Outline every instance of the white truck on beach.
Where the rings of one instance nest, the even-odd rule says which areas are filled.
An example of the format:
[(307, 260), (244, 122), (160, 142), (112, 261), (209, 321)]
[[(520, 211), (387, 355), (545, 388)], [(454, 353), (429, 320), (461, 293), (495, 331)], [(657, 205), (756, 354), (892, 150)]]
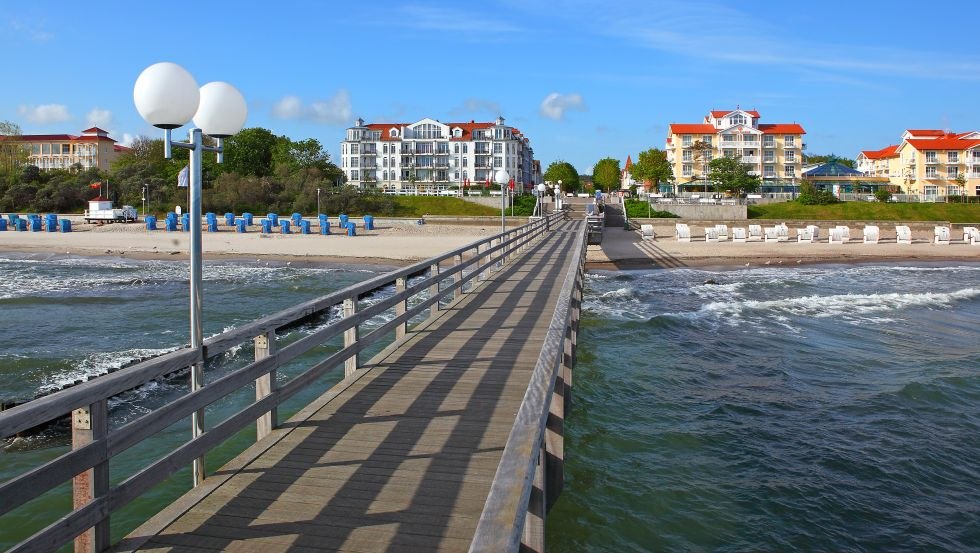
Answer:
[(121, 222), (129, 222), (138, 220), (138, 213), (135, 207), (126, 205), (119, 209), (113, 208), (110, 200), (100, 197), (98, 197), (89, 201), (89, 209), (85, 211), (84, 218), (86, 222), (104, 223)]

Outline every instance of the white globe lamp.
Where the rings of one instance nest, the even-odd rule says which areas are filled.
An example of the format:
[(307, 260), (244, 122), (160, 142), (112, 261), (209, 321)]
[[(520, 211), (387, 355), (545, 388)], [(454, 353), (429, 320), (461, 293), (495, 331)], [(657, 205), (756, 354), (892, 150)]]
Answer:
[(235, 87), (225, 82), (209, 82), (200, 88), (200, 101), (193, 119), (194, 124), (206, 134), (216, 138), (227, 138), (239, 132), (244, 124), (247, 116), (247, 107), (244, 97)]
[(504, 185), (508, 183), (510, 179), (509, 173), (505, 169), (497, 170), (494, 176), (494, 181), (499, 185)]
[(172, 62), (160, 62), (147, 67), (137, 78), (133, 92), (135, 105), (141, 117), (153, 126), (164, 129), (172, 129), (180, 127), (190, 121), (198, 108), (200, 97), (197, 83), (194, 78), (186, 69)]

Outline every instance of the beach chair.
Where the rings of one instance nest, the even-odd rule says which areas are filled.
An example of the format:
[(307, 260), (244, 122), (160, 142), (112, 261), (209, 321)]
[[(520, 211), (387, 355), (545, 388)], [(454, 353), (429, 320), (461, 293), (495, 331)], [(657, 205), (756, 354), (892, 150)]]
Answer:
[(747, 240), (747, 233), (745, 227), (733, 227), (732, 230), (732, 241), (736, 243), (745, 243)]
[(729, 238), (729, 230), (727, 225), (721, 224), (716, 224), (715, 227), (719, 241), (727, 241)]
[(844, 244), (846, 241), (843, 230), (838, 227), (830, 229), (828, 243), (833, 244)]
[(777, 230), (778, 236), (778, 242), (789, 242), (789, 231), (788, 227), (784, 222), (773, 227)]
[(766, 227), (764, 230), (764, 241), (767, 243), (772, 242), (776, 242), (780, 241), (780, 230), (776, 227)]
[(975, 246), (980, 246), (980, 229), (971, 227), (972, 229), (971, 234), (970, 232), (968, 243)]
[(847, 243), (850, 239), (850, 230), (848, 226), (843, 225), (839, 225), (834, 228), (839, 229), (842, 243)]
[(896, 226), (896, 244), (912, 244), (912, 234), (910, 228), (907, 226)]
[(949, 245), (951, 236), (950, 235), (950, 228), (946, 226), (935, 226), (934, 229), (934, 243), (941, 245)]
[(880, 234), (878, 226), (874, 225), (865, 225), (863, 233), (863, 244), (878, 244), (880, 238)]
[(655, 235), (653, 225), (649, 224), (642, 224), (640, 229), (641, 231), (641, 237), (644, 239), (654, 239)]
[(796, 229), (797, 235), (797, 243), (813, 243), (814, 239), (812, 232), (809, 227), (804, 228), (800, 228)]
[(748, 230), (748, 235), (745, 241), (763, 241), (763, 230), (761, 225), (749, 225)]
[(968, 244), (970, 243), (973, 232), (977, 230), (977, 227), (968, 226), (964, 226), (962, 230), (963, 230), (963, 241)]
[(675, 235), (678, 242), (691, 242), (691, 234), (688, 224), (678, 223), (675, 226)]
[(716, 227), (705, 227), (704, 232), (705, 242), (719, 242), (719, 236), (718, 231)]
[(814, 241), (817, 241), (819, 238), (819, 227), (815, 225), (807, 225), (807, 227), (806, 227), (810, 232)]

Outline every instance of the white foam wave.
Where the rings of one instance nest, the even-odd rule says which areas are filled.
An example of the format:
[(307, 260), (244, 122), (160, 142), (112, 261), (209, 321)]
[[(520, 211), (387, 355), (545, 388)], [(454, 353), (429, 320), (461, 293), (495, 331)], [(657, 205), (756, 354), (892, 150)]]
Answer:
[(48, 375), (40, 387), (38, 392), (43, 393), (60, 389), (77, 381), (85, 381), (91, 378), (108, 373), (112, 369), (116, 369), (137, 360), (157, 356), (176, 350), (176, 347), (166, 348), (149, 349), (139, 348), (116, 352), (92, 353), (71, 368), (54, 374)]

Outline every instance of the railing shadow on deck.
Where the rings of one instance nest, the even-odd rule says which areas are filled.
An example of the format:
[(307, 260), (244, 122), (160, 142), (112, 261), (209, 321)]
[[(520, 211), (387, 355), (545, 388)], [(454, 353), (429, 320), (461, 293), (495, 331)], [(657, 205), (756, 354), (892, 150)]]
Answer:
[[(278, 424), (276, 407), (334, 368), (344, 365), (346, 374), (352, 374), (359, 365), (359, 353), (393, 333), (398, 341), (406, 336), (408, 321), (426, 310), (437, 314), (442, 297), (460, 297), (468, 283), (470, 291), (491, 272), (508, 266), (502, 263), (533, 245), (540, 236), (558, 222), (559, 216), (549, 216), (425, 261), (386, 274), (255, 321), (206, 340), (202, 350), (180, 349), (0, 413), (0, 439), (72, 413), (73, 450), (0, 485), (0, 523), (4, 514), (66, 482), (73, 481), (75, 509), (17, 545), (11, 551), (52, 550), (75, 539), (77, 547), (99, 551), (109, 548), (109, 515), (250, 424), (257, 424), (259, 440), (268, 435)], [(256, 361), (112, 431), (108, 429), (107, 399), (196, 363), (201, 363), (252, 339), (256, 347)], [(254, 382), (256, 401), (160, 458), (148, 461), (145, 468), (111, 488), (108, 477), (109, 459), (208, 405)], [(341, 334), (345, 346), (280, 387), (276, 387), (275, 369)], [(279, 350), (275, 331), (343, 305), (344, 317)], [(397, 293), (360, 311), (358, 299), (394, 284)], [(358, 328), (366, 321), (393, 308), (396, 317), (360, 337)], [(408, 286), (409, 277), (428, 275)], [(409, 308), (409, 298), (425, 298)]]

